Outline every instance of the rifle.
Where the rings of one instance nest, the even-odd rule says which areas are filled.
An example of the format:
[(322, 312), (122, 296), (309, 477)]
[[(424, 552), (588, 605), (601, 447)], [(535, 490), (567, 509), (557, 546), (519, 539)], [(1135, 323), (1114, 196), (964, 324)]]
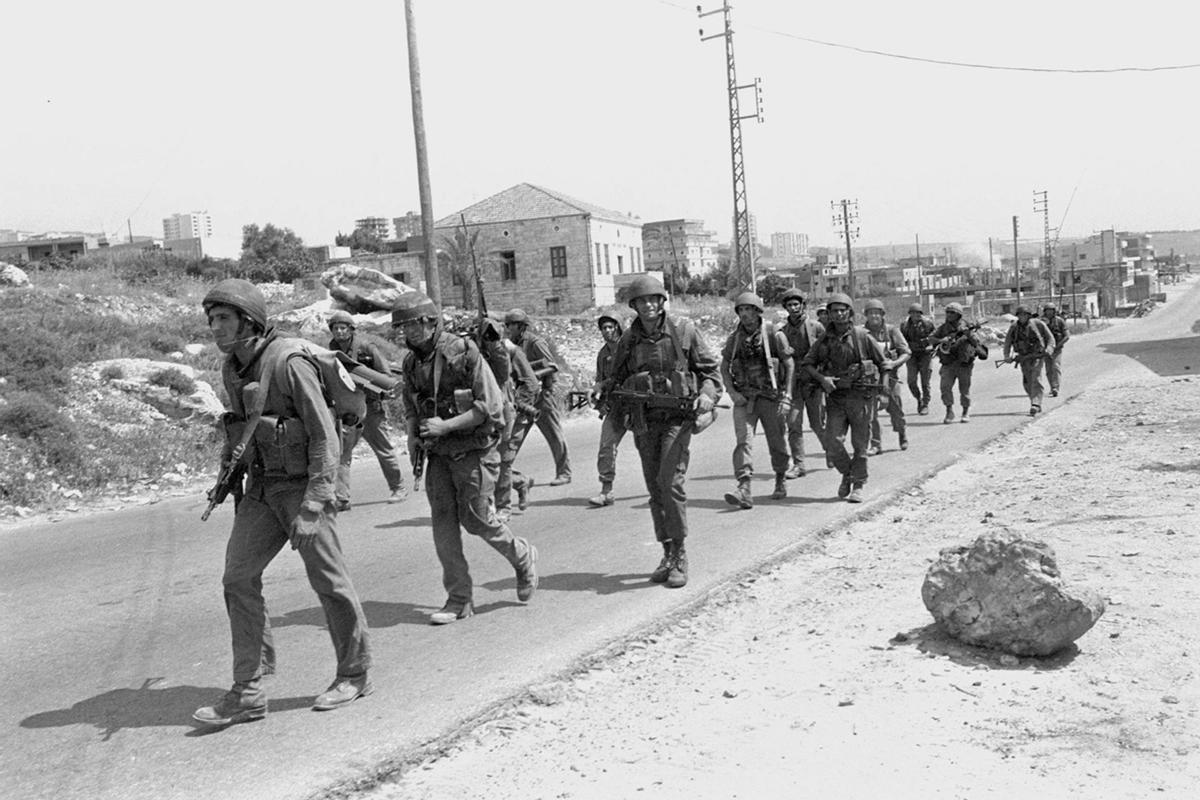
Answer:
[(235, 511), (243, 496), (242, 482), (246, 471), (245, 462), (230, 460), (223, 464), (214, 485), (206, 494), (208, 505), (201, 517), (201, 521), (207, 521), (211, 513), (216, 507), (224, 502), (229, 495), (233, 493)]
[(568, 410), (577, 410), (591, 405), (591, 401), (590, 392), (581, 390), (570, 390), (568, 398)]
[(1048, 355), (1044, 352), (1039, 353), (1034, 353), (1019, 355), (1006, 359), (999, 359), (994, 361), (995, 367), (998, 368), (1004, 364), (1011, 363), (1015, 366), (1019, 366), (1020, 363), (1046, 357)]
[(420, 492), (421, 482), (424, 472), (426, 460), (426, 454), (424, 446), (418, 446), (410, 450), (409, 454), (413, 472), (413, 481), (415, 490)]
[(981, 328), (982, 323), (977, 322), (968, 325), (964, 330), (955, 332), (940, 341), (936, 349), (937, 353), (944, 355), (948, 355), (952, 353), (957, 346), (971, 334)]

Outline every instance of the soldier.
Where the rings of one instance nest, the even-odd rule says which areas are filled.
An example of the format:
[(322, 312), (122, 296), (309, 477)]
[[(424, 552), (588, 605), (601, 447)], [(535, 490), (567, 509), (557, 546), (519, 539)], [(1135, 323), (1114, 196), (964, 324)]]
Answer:
[(928, 339), (936, 327), (934, 323), (925, 317), (920, 303), (915, 303), (909, 306), (907, 317), (900, 327), (900, 331), (908, 344), (911, 354), (906, 366), (908, 387), (918, 404), (917, 413), (926, 416), (931, 399), (931, 381), (933, 350)]
[(828, 309), (827, 303), (822, 303), (817, 306), (815, 310), (815, 314), (817, 321), (823, 328), (828, 329), (830, 317)]
[(314, 700), (314, 710), (332, 710), (372, 692), (367, 623), (349, 576), (337, 536), (334, 490), (340, 452), (338, 424), (326, 401), (318, 370), (297, 339), (281, 337), (267, 322), (265, 298), (258, 288), (243, 279), (227, 279), (215, 285), (202, 302), (216, 346), (226, 356), (221, 373), (233, 409), (226, 430), (235, 441), (227, 441), (223, 461), (246, 463), (249, 477), (244, 496), (236, 506), (233, 528), (226, 549), (223, 583), (232, 636), (234, 686), (214, 705), (195, 710), (194, 720), (215, 727), (258, 719), (266, 715), (268, 703), (261, 679), (275, 672), (275, 650), (262, 589), (262, 572), (288, 541), (304, 562), (309, 583), (320, 599), (337, 658), (336, 680)]
[(696, 327), (688, 319), (666, 315), (667, 293), (658, 279), (644, 273), (634, 278), (629, 287), (629, 304), (638, 314), (619, 341), (609, 385), (614, 393), (614, 413), (627, 413), (641, 461), (655, 535), (663, 548), (663, 558), (648, 579), (675, 589), (687, 584), (688, 568), (685, 546), (687, 531), (685, 480), (693, 432), (698, 423), (697, 416), (710, 418), (722, 388), (718, 362)]
[(786, 498), (786, 476), (790, 459), (787, 439), (785, 415), (792, 405), (791, 388), (795, 381), (792, 349), (785, 334), (763, 319), (764, 307), (760, 298), (752, 292), (744, 292), (735, 299), (734, 308), (739, 321), (723, 347), (720, 366), (721, 374), (734, 405), (733, 416), (736, 443), (733, 453), (733, 464), (736, 489), (725, 494), (726, 503), (745, 509), (752, 508), (751, 480), (754, 472), (752, 460), (752, 436), (760, 422), (767, 442), (775, 478), (771, 499)]
[[(853, 310), (850, 298), (844, 294), (833, 294), (828, 301), (830, 324), (822, 338), (818, 340), (801, 361), (801, 368), (820, 383), (826, 394), (826, 416), (825, 444), (834, 466), (842, 476), (837, 495), (857, 504), (863, 501), (862, 489), (868, 478), (867, 451), (870, 439), (871, 408), (885, 361), (868, 332), (853, 325)], [(846, 434), (850, 433), (853, 456), (847, 452), (845, 444)]]
[[(380, 393), (366, 390), (366, 416), (358, 426), (344, 427), (342, 435), (342, 452), (338, 470), (335, 496), (339, 511), (350, 510), (350, 471), (354, 449), (361, 436), (375, 453), (389, 489), (388, 503), (402, 502), (409, 496), (399, 459), (392, 442), (386, 409)], [(360, 363), (385, 375), (390, 373), (390, 366), (384, 354), (377, 344), (357, 334), (354, 320), (348, 312), (338, 310), (330, 316), (328, 324), (332, 337), (328, 348), (343, 352)]]
[(570, 483), (572, 470), (561, 421), (562, 411), (553, 391), (558, 367), (549, 344), (541, 337), (529, 330), (529, 317), (522, 309), (514, 308), (505, 315), (505, 327), (508, 338), (522, 348), (531, 364), (541, 377), (542, 391), (537, 403), (538, 414), (536, 424), (546, 440), (555, 462), (556, 476), (548, 484), (554, 486)]
[(597, 460), (598, 473), (601, 486), (599, 494), (587, 500), (591, 507), (604, 507), (614, 504), (613, 488), (618, 447), (627, 431), (621, 415), (611, 413), (611, 405), (608, 398), (608, 386), (618, 342), (624, 331), (620, 321), (615, 315), (603, 314), (596, 320), (604, 343), (597, 354), (594, 385), (590, 391), (590, 398), (600, 413), (602, 423)]
[(957, 301), (946, 305), (944, 322), (936, 328), (929, 338), (930, 343), (936, 346), (941, 365), (939, 371), (941, 399), (946, 409), (944, 425), (955, 421), (953, 388), (957, 381), (962, 412), (961, 423), (969, 423), (970, 391), (975, 360), (987, 357), (987, 350), (973, 329), (962, 319), (963, 308)]
[(1016, 350), (1016, 360), (1021, 368), (1024, 389), (1030, 400), (1031, 405), (1029, 415), (1034, 416), (1041, 411), (1043, 392), (1041, 381), (1043, 362), (1049, 360), (1055, 350), (1055, 338), (1045, 323), (1032, 315), (1030, 306), (1020, 305), (1015, 310), (1016, 320), (1009, 328), (1003, 344), (1003, 355), (1006, 362), (1013, 361), (1012, 351)]
[(1055, 345), (1052, 354), (1045, 359), (1046, 374), (1050, 388), (1050, 397), (1057, 397), (1060, 391), (1062, 368), (1062, 351), (1070, 335), (1066, 322), (1058, 313), (1057, 305), (1053, 303), (1046, 303), (1043, 308), (1043, 319), (1054, 338)]
[(896, 327), (885, 322), (886, 309), (882, 301), (874, 298), (867, 301), (864, 307), (867, 331), (882, 347), (885, 357), (885, 364), (881, 378), (882, 388), (873, 407), (871, 422), (871, 442), (867, 455), (879, 455), (882, 451), (881, 430), (878, 415), (882, 405), (889, 415), (893, 429), (898, 433), (900, 450), (907, 450), (908, 442), (898, 372), (898, 367), (909, 360), (910, 350), (905, 338)]
[[(788, 479), (805, 477), (803, 433), (803, 415), (807, 413), (809, 425), (824, 450), (824, 392), (805, 370), (795, 369), (796, 378), (791, 393), (793, 401), (787, 412), (788, 441), (792, 464), (787, 473)], [(824, 335), (824, 328), (819, 322), (805, 318), (805, 296), (800, 290), (793, 288), (784, 292), (780, 301), (788, 314), (788, 319), (783, 328), (793, 352), (794, 361), (799, 362), (815, 342)]]
[(503, 351), (505, 368), (504, 380), (497, 379), (506, 397), (504, 421), (505, 425), (499, 446), (501, 460), (495, 491), (497, 514), (501, 520), (506, 522), (511, 518), (512, 492), (517, 491), (517, 510), (524, 511), (528, 504), (528, 494), (535, 482), (532, 478), (515, 469), (513, 465), (525, 438), (538, 414), (536, 405), (541, 389), (541, 383), (521, 348), (504, 338), (497, 324), (489, 320), (484, 342), (491, 342), (493, 336), (499, 337), (496, 343)]
[(443, 570), (443, 583), (448, 595), (444, 606), (430, 616), (430, 623), (441, 626), (473, 615), (473, 585), (462, 547), (462, 529), (480, 537), (504, 557), (515, 569), (518, 600), (529, 601), (538, 585), (537, 550), (523, 538), (514, 537), (507, 524), (496, 518), (493, 493), (501, 461), (497, 448), (503, 427), (503, 396), (492, 372), (471, 340), (443, 332), (437, 306), (420, 291), (404, 292), (392, 314), (392, 327), (401, 330), (410, 350), (401, 365), (406, 386), (403, 394), (410, 452), (423, 452), (428, 460), (425, 472), (426, 492), (430, 504), (435, 548)]

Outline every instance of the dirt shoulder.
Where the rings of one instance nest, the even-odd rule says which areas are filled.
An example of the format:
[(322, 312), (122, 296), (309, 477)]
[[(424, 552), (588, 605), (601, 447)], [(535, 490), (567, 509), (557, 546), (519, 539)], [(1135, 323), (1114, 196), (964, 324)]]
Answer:
[[(1200, 627), (1200, 379), (1155, 377), (1133, 364), (1052, 413), (1015, 431), (856, 522), (819, 533), (756, 575), (727, 586), (653, 631), (614, 648), (568, 677), (538, 687), (397, 777), (356, 798), (506, 798), (963, 797), (1189, 797), (1200, 782), (1200, 684), (1196, 676)], [(937, 634), (919, 596), (924, 572), (941, 550), (1002, 527), (1049, 542), (1067, 581), (1094, 587), (1107, 599), (1109, 609), (1073, 652), (1046, 659), (1014, 659), (957, 644)]]

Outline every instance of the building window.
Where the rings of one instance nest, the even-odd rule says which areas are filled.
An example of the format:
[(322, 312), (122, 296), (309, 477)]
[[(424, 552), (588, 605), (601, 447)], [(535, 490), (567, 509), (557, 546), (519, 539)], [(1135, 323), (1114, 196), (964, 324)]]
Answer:
[(515, 281), (517, 276), (516, 269), (515, 251), (499, 251), (498, 256), (500, 263), (500, 278), (504, 281)]
[(604, 268), (605, 274), (611, 274), (610, 262), (609, 253), (609, 247), (608, 243), (603, 245), (604, 259)]
[(567, 277), (567, 267), (566, 246), (555, 246), (550, 248), (551, 277)]
[(616, 258), (617, 262), (618, 274), (623, 274), (624, 270), (623, 267), (624, 259), (623, 255), (617, 255)]
[(595, 243), (595, 252), (596, 256), (595, 265), (595, 271), (597, 275), (601, 274), (602, 265), (601, 258), (601, 247), (600, 243)]
[(550, 298), (546, 298), (545, 303), (545, 309), (547, 314), (556, 315), (560, 313), (560, 301), (558, 297), (552, 297)]

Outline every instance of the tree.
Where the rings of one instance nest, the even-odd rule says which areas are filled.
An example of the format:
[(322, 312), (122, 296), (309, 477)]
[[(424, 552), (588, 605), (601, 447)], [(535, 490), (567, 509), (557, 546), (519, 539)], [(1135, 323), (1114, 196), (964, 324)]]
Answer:
[(335, 238), (335, 245), (350, 247), (352, 251), (366, 251), (377, 254), (382, 253), (385, 248), (384, 242), (373, 233), (364, 229), (358, 228), (348, 235), (339, 232)]
[(792, 281), (776, 273), (768, 273), (757, 281), (757, 294), (766, 305), (776, 305), (784, 292), (792, 286)]
[(243, 271), (257, 280), (270, 279), (289, 282), (315, 269), (318, 261), (305, 247), (301, 238), (288, 228), (279, 228), (268, 222), (261, 230), (256, 223), (243, 226), (241, 265)]
[(479, 233), (478, 229), (469, 234), (461, 224), (455, 231), (453, 237), (441, 236), (442, 246), (437, 253), (440, 266), (445, 266), (450, 272), (453, 284), (461, 288), (462, 296), (461, 308), (470, 309), (477, 307), (474, 301), (475, 291), (473, 252)]

